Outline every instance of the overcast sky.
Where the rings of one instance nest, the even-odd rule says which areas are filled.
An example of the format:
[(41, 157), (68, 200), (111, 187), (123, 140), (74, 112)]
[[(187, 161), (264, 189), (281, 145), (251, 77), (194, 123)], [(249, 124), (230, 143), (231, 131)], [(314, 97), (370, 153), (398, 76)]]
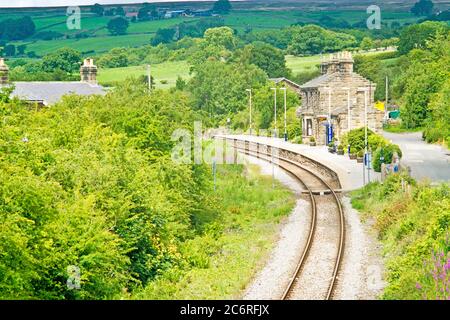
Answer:
[[(86, 5), (90, 5), (95, 3), (106, 4), (110, 4), (121, 3), (126, 4), (126, 3), (159, 2), (174, 2), (174, 0), (0, 0), (0, 7), (36, 7), (67, 6)], [(188, 0), (177, 0), (176, 2), (190, 1)], [(202, 1), (208, 1), (204, 0)]]

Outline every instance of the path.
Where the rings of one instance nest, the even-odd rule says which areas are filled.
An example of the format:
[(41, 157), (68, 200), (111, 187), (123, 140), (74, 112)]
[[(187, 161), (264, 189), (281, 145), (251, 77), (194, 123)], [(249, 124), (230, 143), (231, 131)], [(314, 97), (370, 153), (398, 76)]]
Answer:
[(402, 160), (403, 164), (410, 167), (412, 177), (419, 180), (424, 179), (429, 179), (434, 182), (450, 181), (450, 150), (435, 144), (429, 144), (423, 141), (421, 132), (407, 133), (395, 133), (383, 132), (384, 137), (396, 144), (400, 146), (403, 155)]

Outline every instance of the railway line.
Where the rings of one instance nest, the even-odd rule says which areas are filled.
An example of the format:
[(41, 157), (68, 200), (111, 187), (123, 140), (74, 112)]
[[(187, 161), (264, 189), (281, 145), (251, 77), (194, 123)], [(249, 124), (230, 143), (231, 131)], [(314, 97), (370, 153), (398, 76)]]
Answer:
[[(295, 270), (281, 297), (282, 300), (297, 299), (332, 299), (338, 281), (339, 271), (344, 256), (345, 234), (345, 225), (344, 214), (340, 200), (334, 188), (323, 178), (316, 173), (295, 161), (274, 154), (274, 148), (256, 143), (244, 142), (244, 147), (238, 146), (235, 140), (234, 148), (239, 152), (277, 165), (292, 175), (304, 187), (311, 206), (311, 216), (308, 235)], [(254, 149), (249, 148), (250, 144), (257, 145)], [(318, 196), (316, 190), (321, 190)], [(328, 191), (326, 196), (324, 190)], [(314, 295), (310, 294), (314, 290)]]

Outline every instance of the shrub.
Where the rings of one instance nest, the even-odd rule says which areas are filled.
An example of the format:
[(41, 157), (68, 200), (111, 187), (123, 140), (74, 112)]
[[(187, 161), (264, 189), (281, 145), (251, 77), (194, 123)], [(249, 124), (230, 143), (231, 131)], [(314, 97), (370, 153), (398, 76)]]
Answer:
[(372, 161), (374, 170), (377, 172), (381, 172), (381, 155), (383, 155), (384, 159), (384, 163), (388, 164), (392, 162), (392, 159), (395, 152), (398, 154), (399, 158), (401, 158), (402, 154), (401, 150), (399, 146), (395, 144), (388, 144), (388, 145), (381, 147), (378, 148), (373, 154)]

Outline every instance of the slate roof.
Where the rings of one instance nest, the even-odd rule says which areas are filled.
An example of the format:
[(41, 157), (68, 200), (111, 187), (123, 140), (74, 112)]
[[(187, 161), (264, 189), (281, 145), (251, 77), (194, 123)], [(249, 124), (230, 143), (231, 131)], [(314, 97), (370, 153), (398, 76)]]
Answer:
[(300, 88), (313, 88), (318, 87), (327, 83), (333, 76), (334, 78), (334, 74), (323, 74), (307, 82), (300, 86)]
[(14, 84), (15, 88), (11, 95), (23, 100), (35, 102), (40, 102), (46, 105), (53, 104), (61, 100), (64, 95), (72, 94), (83, 95), (103, 95), (107, 93), (102, 86), (83, 82), (15, 82)]
[(284, 77), (280, 77), (282, 78), (272, 78), (268, 80), (274, 81), (276, 85), (277, 84), (281, 82), (285, 82), (297, 88), (301, 88), (301, 86), (293, 81), (288, 79)]

